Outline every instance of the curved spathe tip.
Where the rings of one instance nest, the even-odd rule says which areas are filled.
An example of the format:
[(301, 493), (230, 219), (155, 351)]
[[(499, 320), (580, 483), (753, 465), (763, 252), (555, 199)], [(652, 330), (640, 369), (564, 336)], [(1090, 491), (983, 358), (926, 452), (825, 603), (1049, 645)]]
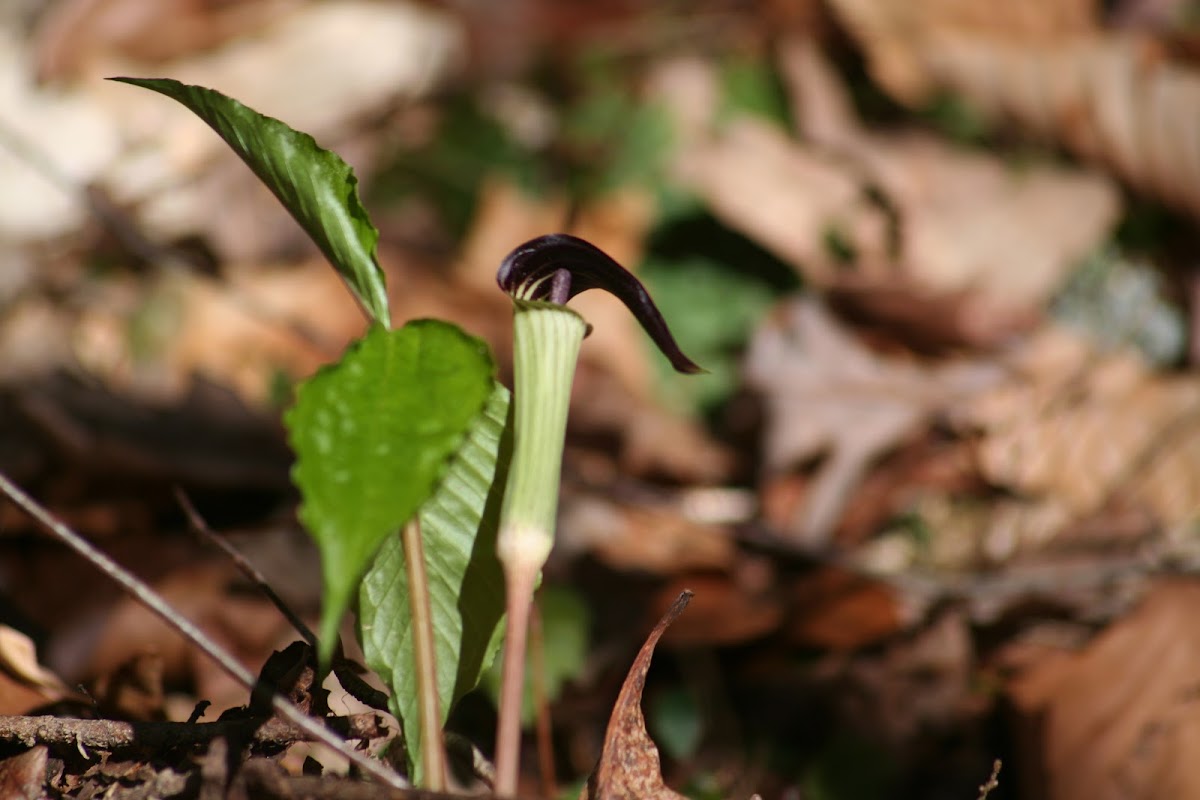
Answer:
[(576, 295), (590, 289), (602, 289), (614, 295), (624, 303), (677, 371), (686, 374), (700, 374), (706, 371), (683, 354), (661, 314), (641, 282), (609, 255), (585, 240), (565, 233), (554, 233), (531, 239), (510, 252), (502, 262), (497, 273), (497, 281), (501, 289), (515, 299), (548, 301), (563, 304)]

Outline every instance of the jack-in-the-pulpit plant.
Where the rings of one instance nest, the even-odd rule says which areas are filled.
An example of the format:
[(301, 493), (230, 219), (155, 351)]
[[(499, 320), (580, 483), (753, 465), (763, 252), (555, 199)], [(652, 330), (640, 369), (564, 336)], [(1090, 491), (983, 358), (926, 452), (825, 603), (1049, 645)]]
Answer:
[(496, 793), (501, 796), (515, 795), (519, 760), (520, 716), (528, 620), (536, 581), (553, 545), (568, 408), (578, 354), (589, 327), (581, 316), (564, 305), (570, 298), (588, 289), (601, 288), (621, 299), (678, 371), (691, 374), (704, 371), (682, 353), (642, 283), (612, 258), (584, 240), (564, 233), (538, 237), (516, 248), (503, 261), (496, 277), (500, 287), (512, 297), (514, 313), (514, 442), (496, 549), (505, 573), (507, 625), (503, 657), (496, 755)]
[(641, 283), (606, 254), (581, 239), (562, 234), (544, 236), (517, 247), (501, 264), (497, 280), (514, 301), (515, 398), (495, 379), (493, 358), (484, 343), (443, 320), (417, 320), (393, 330), (383, 273), (375, 254), (378, 234), (358, 199), (356, 179), (347, 164), (306, 135), (215, 91), (167, 79), (116, 79), (172, 97), (210, 125), (278, 198), (335, 267), (367, 316), (370, 328), (338, 359), (301, 384), (285, 420), (297, 460), (291, 476), (302, 494), (299, 516), (320, 549), (324, 593), (318, 650), (323, 670), (330, 665), (344, 611), (357, 601), (360, 640), (368, 662), (391, 688), (390, 708), (401, 721), (412, 781), (438, 791), (446, 788), (441, 729), (454, 703), (475, 686), (501, 646), (501, 615), (508, 613), (497, 752), (497, 794), (515, 794), (526, 629), (534, 584), (552, 546), (569, 397), (577, 356), (589, 326), (564, 304), (577, 293), (594, 288), (609, 290), (626, 304), (679, 372), (703, 371), (683, 355)]
[(324, 591), (319, 647), (322, 668), (330, 666), (345, 609), (357, 604), (360, 637), (368, 662), (391, 687), (390, 708), (402, 722), (411, 779), (432, 789), (445, 789), (441, 728), (454, 703), (476, 685), (500, 648), (503, 579), (493, 546), (507, 458), (508, 390), (495, 380), (493, 361), (486, 344), (446, 321), (420, 320), (392, 329), (384, 275), (375, 255), (378, 233), (359, 200), (354, 172), (335, 154), (319, 147), (311, 137), (210, 89), (168, 79), (118, 79), (176, 99), (214, 129), (281, 202), (332, 263), (367, 316), (370, 328), (335, 361), (301, 384), (285, 420), (297, 461), (292, 474), (301, 496), (300, 517), (320, 549)]

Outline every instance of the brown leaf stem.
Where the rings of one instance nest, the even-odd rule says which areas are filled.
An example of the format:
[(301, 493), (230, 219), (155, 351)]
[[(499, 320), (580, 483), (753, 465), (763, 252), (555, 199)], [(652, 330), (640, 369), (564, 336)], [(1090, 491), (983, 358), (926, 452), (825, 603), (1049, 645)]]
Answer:
[(415, 517), (404, 526), (401, 535), (408, 581), (417, 692), (422, 764), (425, 784), (431, 791), (444, 791), (446, 787), (446, 762), (441, 730), (433, 620), (419, 519)]

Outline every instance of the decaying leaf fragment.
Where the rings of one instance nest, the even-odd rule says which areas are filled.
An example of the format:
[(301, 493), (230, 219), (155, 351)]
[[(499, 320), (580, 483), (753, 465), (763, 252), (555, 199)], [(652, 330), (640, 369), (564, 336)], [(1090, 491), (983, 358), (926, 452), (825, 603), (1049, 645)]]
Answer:
[(646, 731), (641, 702), (647, 674), (656, 645), (666, 629), (685, 609), (693, 593), (685, 589), (651, 632), (635, 659), (621, 690), (610, 718), (600, 759), (579, 800), (685, 800), (683, 796), (666, 787), (662, 780), (658, 750)]
[(1193, 758), (1200, 740), (1200, 708), (1196, 701), (1196, 687), (1200, 681), (1200, 635), (1195, 624), (1195, 611), (1200, 600), (1200, 588), (1194, 580), (1164, 581), (1150, 591), (1138, 610), (1108, 628), (1080, 652), (1043, 657), (1011, 681), (1008, 688), (1016, 724), (1018, 771), (1026, 783), (1019, 795), (1054, 800), (1114, 800), (1121, 798), (1197, 797), (1200, 785)]
[(1000, 382), (1004, 371), (990, 362), (950, 362), (933, 368), (876, 354), (853, 336), (820, 304), (804, 297), (783, 305), (755, 333), (743, 366), (748, 384), (764, 396), (769, 421), (763, 438), (767, 471), (778, 473), (816, 458), (824, 456), (809, 492), (788, 528), (804, 545), (824, 544), (838, 522), (853, 491), (875, 459), (915, 432), (945, 409), (970, 404), (968, 400)]
[[(981, 305), (1002, 329), (1016, 325), (1051, 296), (1077, 262), (1108, 234), (1119, 210), (1120, 198), (1114, 182), (1100, 175), (1046, 163), (1027, 164), (1018, 170), (996, 155), (968, 150), (916, 131), (881, 134), (870, 130), (854, 115), (846, 87), (812, 44), (792, 41), (782, 47), (781, 74), (791, 89), (801, 140), (762, 119), (742, 117), (685, 139), (673, 163), (675, 178), (705, 201), (713, 214), (797, 269), (807, 283), (825, 288), (838, 286), (847, 279), (879, 289), (900, 286), (923, 293), (927, 300), (950, 298)], [(712, 71), (695, 64), (677, 64), (659, 81), (670, 89), (691, 86), (692, 95), (704, 96), (704, 84), (717, 81)], [(685, 108), (677, 93), (664, 97), (682, 128), (692, 115), (713, 110)], [(876, 192), (885, 198), (894, 220), (873, 199)]]
[(1193, 63), (1172, 56), (1166, 43), (1124, 33), (1099, 30), (1101, 4), (1076, 0), (1049, 2), (981, 3), (974, 0), (892, 3), (876, 0), (836, 0), (830, 7), (865, 49), (873, 77), (895, 98), (913, 106), (929, 100), (938, 89), (956, 91), (990, 122), (1014, 121), (1033, 135), (1056, 141), (1078, 156), (1104, 164), (1136, 188), (1194, 217), (1200, 214), (1200, 140), (1196, 133), (1197, 111), (1200, 107), (1200, 74)]

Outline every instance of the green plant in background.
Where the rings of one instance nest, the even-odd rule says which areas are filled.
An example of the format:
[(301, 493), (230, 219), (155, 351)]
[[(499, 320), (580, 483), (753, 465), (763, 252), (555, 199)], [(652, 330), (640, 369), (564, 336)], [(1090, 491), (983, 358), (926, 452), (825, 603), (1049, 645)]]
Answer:
[(302, 497), (299, 515), (321, 553), (324, 594), (318, 653), (324, 670), (337, 650), (340, 622), (357, 594), (361, 639), (368, 662), (391, 684), (391, 708), (402, 721), (413, 778), (440, 791), (446, 780), (441, 730), (451, 705), (478, 683), (500, 644), (500, 591), (505, 592), (507, 618), (497, 741), (497, 794), (511, 797), (516, 789), (527, 623), (534, 588), (553, 543), (566, 420), (577, 355), (590, 326), (564, 303), (582, 291), (601, 287), (623, 300), (678, 372), (703, 372), (682, 353), (642, 284), (606, 254), (583, 240), (563, 234), (546, 235), (518, 247), (503, 260), (496, 280), (514, 301), (514, 403), (510, 424), (508, 391), (496, 381), (487, 345), (447, 322), (423, 319), (392, 330), (383, 273), (374, 255), (378, 234), (358, 200), (356, 180), (346, 163), (310, 138), (217, 92), (171, 80), (121, 78), (177, 100), (211, 126), (275, 194), (333, 264), (366, 313), (371, 327), (339, 359), (301, 384), (285, 420), (296, 460), (292, 475)]
[(416, 197), (430, 205), (452, 239), (462, 239), (475, 215), (481, 183), (486, 175), (504, 175), (517, 185), (531, 191), (545, 188), (549, 182), (544, 155), (522, 142), (471, 93), (452, 95), (441, 105), (442, 111), (435, 135), (429, 141), (395, 154), (388, 165), (373, 179), (370, 200), (391, 204)]
[(748, 114), (776, 124), (787, 131), (793, 128), (790, 105), (783, 80), (768, 59), (743, 55), (735, 55), (725, 59), (721, 65), (720, 74), (722, 92), (718, 118), (719, 123), (736, 117)]
[(660, 297), (663, 313), (672, 319), (674, 331), (681, 345), (706, 365), (709, 374), (685, 380), (675, 372), (660, 368), (659, 384), (662, 397), (672, 407), (689, 411), (706, 411), (720, 404), (735, 390), (738, 380), (739, 349), (744, 345), (755, 322), (761, 318), (774, 300), (774, 293), (764, 282), (732, 271), (711, 260), (701, 257), (688, 257), (677, 261), (650, 259), (643, 264), (640, 273), (647, 285)]

